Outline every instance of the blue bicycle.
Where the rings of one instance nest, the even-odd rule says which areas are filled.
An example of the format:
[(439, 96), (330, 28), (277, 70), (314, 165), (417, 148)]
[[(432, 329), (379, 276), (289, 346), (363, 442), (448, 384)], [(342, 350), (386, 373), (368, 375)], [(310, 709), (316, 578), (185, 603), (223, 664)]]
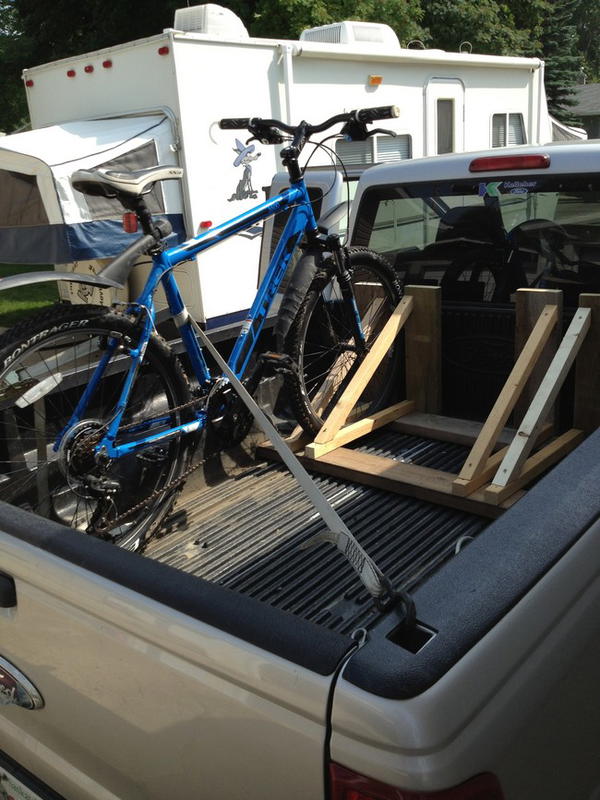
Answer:
[[(213, 427), (224, 447), (244, 438), (253, 419), (225, 376), (212, 374), (199, 341), (198, 326), (186, 310), (172, 268), (279, 211), (290, 214), (266, 274), (228, 360), (228, 366), (252, 393), (267, 368), (281, 370), (297, 420), (308, 431), (317, 431), (398, 302), (401, 291), (392, 269), (379, 255), (363, 249), (343, 247), (338, 237), (318, 229), (299, 163), (299, 155), (312, 136), (341, 123), (341, 135), (360, 140), (379, 131), (368, 131), (368, 123), (398, 115), (394, 106), (338, 114), (319, 125), (290, 126), (275, 119), (223, 119), (222, 129), (245, 129), (265, 144), (289, 142), (280, 154), (291, 179), (289, 189), (237, 217), (173, 247), (165, 247), (169, 223), (151, 216), (143, 197), (157, 181), (181, 178), (182, 170), (171, 165), (124, 173), (105, 170), (78, 171), (71, 177), (74, 187), (83, 192), (118, 198), (125, 208), (136, 213), (144, 235), (97, 276), (78, 276), (77, 280), (109, 286), (122, 286), (139, 254), (151, 254), (152, 267), (140, 297), (122, 308), (61, 305), (21, 323), (0, 337), (0, 498), (87, 533), (103, 537), (129, 549), (139, 548), (161, 526), (183, 484), (201, 431)], [(397, 354), (393, 347), (361, 397), (356, 414), (371, 413), (389, 402), (395, 390)], [(304, 251), (287, 285), (277, 321), (278, 352), (256, 356), (256, 345), (271, 305), (297, 247)], [(170, 311), (187, 352), (189, 367), (186, 373), (179, 359), (156, 332), (153, 296), (162, 283)], [(21, 282), (52, 279), (52, 272), (23, 277)], [(53, 277), (74, 279), (72, 273)]]

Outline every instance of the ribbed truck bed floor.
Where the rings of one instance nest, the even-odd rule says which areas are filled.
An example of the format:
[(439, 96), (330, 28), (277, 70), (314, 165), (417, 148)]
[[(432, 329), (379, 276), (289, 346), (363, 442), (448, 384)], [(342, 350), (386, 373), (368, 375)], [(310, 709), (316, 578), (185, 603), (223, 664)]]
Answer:
[[(186, 496), (184, 506), (189, 514), (186, 530), (172, 532), (150, 544), (147, 556), (343, 633), (372, 624), (377, 618), (371, 599), (347, 562), (334, 546), (326, 543), (304, 549), (301, 545), (326, 527), (291, 475), (279, 465), (261, 463), (236, 477)], [(314, 481), (376, 563), (396, 585), (410, 591), (430, 575), (490, 522), (474, 515), (335, 478), (313, 474)], [(468, 451), (464, 447), (416, 437), (377, 433), (361, 441), (360, 449), (417, 464), (458, 471)]]

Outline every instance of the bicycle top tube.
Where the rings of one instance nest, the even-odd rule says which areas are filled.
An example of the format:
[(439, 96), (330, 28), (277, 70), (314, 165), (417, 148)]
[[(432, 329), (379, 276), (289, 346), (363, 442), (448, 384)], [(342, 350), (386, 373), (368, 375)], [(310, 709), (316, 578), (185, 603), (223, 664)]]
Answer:
[(309, 202), (306, 194), (303, 179), (293, 186), (274, 197), (252, 208), (233, 218), (164, 251), (161, 255), (164, 265), (170, 267), (190, 259), (205, 250), (267, 218), (282, 211), (286, 211), (298, 204)]

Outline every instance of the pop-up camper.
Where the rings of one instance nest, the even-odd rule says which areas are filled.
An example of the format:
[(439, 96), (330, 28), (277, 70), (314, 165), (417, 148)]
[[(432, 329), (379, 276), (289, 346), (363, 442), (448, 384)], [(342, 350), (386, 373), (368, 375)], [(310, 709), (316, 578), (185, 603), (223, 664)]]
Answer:
[[(303, 32), (298, 42), (250, 38), (240, 20), (231, 11), (212, 4), (182, 9), (175, 14), (175, 27), (156, 36), (25, 70), (24, 75), (33, 131), (3, 137), (0, 147), (0, 261), (6, 263), (52, 263), (94, 273), (128, 244), (135, 234), (123, 233), (120, 209), (104, 199), (85, 197), (71, 188), (68, 176), (78, 168), (105, 165), (138, 168), (158, 163), (177, 164), (185, 168), (184, 183), (168, 182), (155, 189), (154, 208), (169, 216), (177, 234), (189, 236), (204, 225), (238, 215), (260, 199), (279, 167), (278, 148), (247, 141), (237, 133), (218, 130), (217, 121), (224, 116), (272, 117), (294, 122), (304, 118), (314, 123), (341, 111), (370, 106), (398, 105), (401, 116), (385, 125), (398, 135), (378, 135), (364, 142), (335, 141), (334, 150), (353, 168), (425, 155), (514, 144), (545, 142), (552, 138), (543, 82), (544, 66), (540, 60), (403, 48), (388, 26), (348, 21)], [(183, 268), (177, 275), (191, 313), (210, 327), (241, 319), (255, 294), (258, 276), (261, 228), (237, 236)], [(62, 296), (76, 302), (110, 301), (111, 293), (63, 283)], [(144, 269), (135, 269), (129, 287), (131, 293), (143, 282)], [(310, 165), (330, 165), (329, 155), (317, 150)]]

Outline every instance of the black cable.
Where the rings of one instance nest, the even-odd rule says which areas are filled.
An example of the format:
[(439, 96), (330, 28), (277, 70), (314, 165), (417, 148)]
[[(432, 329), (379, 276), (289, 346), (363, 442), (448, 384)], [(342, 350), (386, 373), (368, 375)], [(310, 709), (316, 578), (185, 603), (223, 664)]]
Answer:
[[(343, 173), (346, 186), (347, 200), (347, 208), (348, 224), (350, 219), (350, 209), (351, 205), (350, 196), (350, 183), (348, 173), (344, 163), (339, 155), (335, 150), (324, 144), (324, 142), (330, 139), (340, 137), (339, 133), (334, 135), (327, 137), (322, 142), (318, 143), (310, 157), (311, 159), (318, 146), (329, 153), (334, 169), (337, 169), (336, 160), (340, 165)], [(335, 183), (335, 176), (334, 181), (327, 193), (331, 192)]]

